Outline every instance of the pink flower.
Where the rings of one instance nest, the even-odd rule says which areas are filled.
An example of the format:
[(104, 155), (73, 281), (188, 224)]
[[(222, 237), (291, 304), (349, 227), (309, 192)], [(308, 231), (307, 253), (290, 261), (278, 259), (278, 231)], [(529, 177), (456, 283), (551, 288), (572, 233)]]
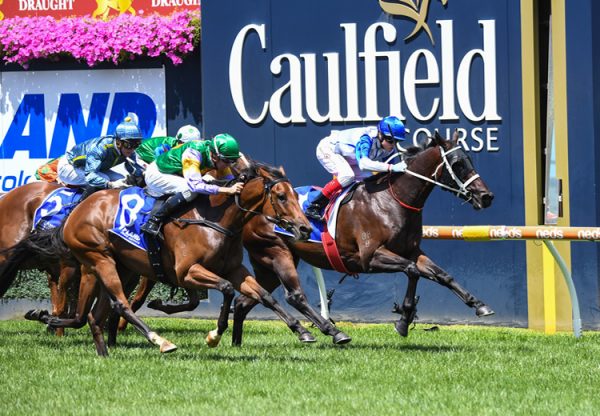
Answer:
[(93, 66), (101, 62), (110, 62), (117, 64), (124, 60), (132, 60), (138, 57), (157, 57), (162, 56), (171, 60), (175, 66), (180, 64), (184, 56), (193, 51), (199, 40), (200, 12), (177, 12), (167, 16), (151, 15), (143, 17), (124, 14), (107, 21), (97, 20), (88, 17), (78, 18), (66, 18), (58, 20), (48, 17), (15, 18), (0, 20), (0, 58), (5, 62), (15, 62), (26, 68), (32, 59), (54, 59), (65, 54)]

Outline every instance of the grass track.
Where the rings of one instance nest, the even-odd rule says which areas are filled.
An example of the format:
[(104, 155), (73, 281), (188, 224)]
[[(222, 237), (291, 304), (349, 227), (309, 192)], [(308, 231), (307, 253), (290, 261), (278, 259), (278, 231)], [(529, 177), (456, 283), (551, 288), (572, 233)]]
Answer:
[(243, 348), (231, 348), (229, 330), (218, 348), (209, 350), (202, 339), (214, 326), (214, 321), (163, 318), (146, 320), (154, 330), (178, 345), (178, 351), (165, 356), (131, 329), (119, 337), (120, 347), (110, 350), (111, 358), (96, 358), (88, 328), (77, 331), (71, 330), (62, 340), (47, 334), (41, 325), (25, 321), (0, 321), (0, 415), (7, 415), (217, 415), (514, 415), (571, 415), (598, 414), (600, 407), (600, 333), (586, 332), (579, 341), (570, 334), (550, 336), (519, 329), (454, 326), (442, 326), (439, 331), (431, 332), (418, 325), (405, 340), (396, 335), (391, 324), (357, 324), (341, 323), (339, 327), (353, 337), (353, 342), (343, 347), (332, 346), (330, 339), (317, 333), (317, 344), (302, 346), (281, 322), (247, 322)]

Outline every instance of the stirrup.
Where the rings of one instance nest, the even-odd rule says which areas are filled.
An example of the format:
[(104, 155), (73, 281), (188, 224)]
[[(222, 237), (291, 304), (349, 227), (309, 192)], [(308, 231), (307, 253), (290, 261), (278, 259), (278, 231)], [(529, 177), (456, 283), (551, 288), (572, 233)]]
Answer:
[(161, 223), (152, 220), (148, 220), (147, 222), (143, 224), (140, 228), (141, 231), (146, 234), (155, 238), (160, 237), (161, 235)]

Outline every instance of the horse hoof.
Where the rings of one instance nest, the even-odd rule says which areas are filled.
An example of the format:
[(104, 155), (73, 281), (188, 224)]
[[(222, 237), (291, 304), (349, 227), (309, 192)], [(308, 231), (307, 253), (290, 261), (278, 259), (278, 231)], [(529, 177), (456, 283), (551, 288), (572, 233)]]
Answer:
[(158, 310), (162, 305), (162, 301), (158, 299), (154, 299), (147, 304), (147, 307), (151, 309)]
[(148, 335), (148, 340), (155, 345), (159, 346), (161, 353), (168, 353), (176, 350), (177, 349), (176, 345), (167, 340), (168, 339), (163, 338), (154, 332), (150, 332)]
[(337, 345), (342, 345), (350, 342), (352, 339), (351, 337), (342, 332), (338, 332), (333, 338), (333, 343)]
[(205, 340), (208, 347), (210, 348), (214, 348), (218, 346), (220, 342), (222, 336), (218, 334), (217, 330), (213, 330), (208, 333), (208, 334)]
[(160, 347), (160, 352), (163, 353), (169, 353), (174, 351), (177, 350), (177, 346), (169, 341), (165, 340), (166, 341), (162, 343)]
[(489, 306), (485, 305), (480, 305), (476, 310), (476, 314), (478, 317), (482, 317), (489, 316), (495, 314), (495, 313)]
[(308, 333), (304, 333), (299, 336), (299, 340), (303, 343), (312, 343), (316, 342), (316, 340), (312, 334)]
[(49, 315), (48, 311), (46, 310), (35, 309), (27, 312), (24, 316), (25, 319), (30, 320), (36, 321), (40, 321), (42, 317)]
[(395, 328), (398, 334), (403, 337), (407, 337), (409, 328), (409, 324), (406, 320), (402, 319), (401, 319), (395, 323)]

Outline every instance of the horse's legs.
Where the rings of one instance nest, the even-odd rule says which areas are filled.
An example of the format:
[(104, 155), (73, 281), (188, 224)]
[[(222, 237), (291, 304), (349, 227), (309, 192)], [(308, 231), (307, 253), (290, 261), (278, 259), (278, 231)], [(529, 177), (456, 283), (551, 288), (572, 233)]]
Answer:
[(217, 324), (217, 329), (209, 332), (206, 341), (209, 347), (216, 347), (219, 343), (222, 335), (228, 327), (228, 318), (229, 312), (235, 293), (232, 283), (211, 272), (197, 263), (192, 265), (183, 279), (183, 288), (194, 291), (203, 288), (219, 290), (223, 295), (223, 302)]
[(241, 265), (237, 269), (233, 271), (229, 278), (234, 284), (237, 290), (244, 295), (260, 303), (264, 306), (274, 311), (279, 318), (283, 320), (290, 329), (297, 334), (300, 341), (305, 342), (315, 342), (315, 339), (309, 331), (301, 325), (297, 319), (284, 310), (268, 291), (263, 288), (249, 272), (245, 266)]
[(406, 292), (402, 307), (402, 315), (395, 325), (396, 330), (401, 336), (406, 337), (408, 334), (409, 327), (414, 319), (416, 312), (416, 290), (419, 277), (418, 271), (414, 270), (409, 271), (411, 272), (407, 272), (408, 278), (408, 283)]
[[(143, 305), (147, 298), (147, 297), (157, 282), (152, 280), (146, 277), (142, 276), (139, 281), (137, 288), (136, 293), (131, 302), (130, 305), (133, 312), (137, 312)], [(127, 322), (125, 319), (121, 318), (118, 327), (118, 331), (122, 331), (126, 330)]]
[(185, 289), (188, 297), (188, 302), (180, 304), (172, 304), (164, 303), (161, 299), (156, 299), (148, 303), (148, 308), (161, 311), (167, 314), (171, 314), (188, 311), (192, 311), (198, 306), (200, 302), (200, 298), (199, 293), (195, 290)]
[(125, 295), (123, 287), (113, 259), (97, 252), (89, 252), (88, 257), (91, 264), (94, 264), (96, 274), (103, 284), (111, 299), (114, 310), (128, 321), (132, 325), (150, 342), (160, 347), (161, 353), (174, 351), (177, 347), (169, 341), (161, 337), (147, 326), (140, 318), (135, 315), (131, 309), (126, 295)]
[(232, 337), (232, 345), (237, 346), (242, 346), (243, 328), (243, 324), (248, 314), (254, 306), (258, 304), (259, 302), (251, 298), (244, 295), (240, 295), (235, 299), (234, 308), (233, 326)]
[[(242, 294), (235, 298), (234, 309), (232, 340), (232, 345), (237, 346), (242, 346), (243, 330), (243, 324), (248, 314), (259, 302), (252, 298)], [(263, 265), (256, 259), (250, 257), (251, 263), (258, 283), (266, 290), (271, 294), (281, 283), (273, 271)]]
[[(116, 346), (116, 341), (119, 323), (122, 318), (115, 310), (109, 310), (108, 315), (108, 319), (106, 325), (106, 330), (108, 333), (108, 346), (112, 347)], [(124, 282), (124, 292), (127, 299), (140, 281), (139, 275), (124, 270), (119, 272), (119, 275)], [(135, 311), (132, 306), (133, 313)]]
[(81, 278), (79, 290), (77, 309), (74, 318), (64, 319), (56, 316), (48, 315), (46, 311), (41, 311), (37, 310), (26, 313), (26, 319), (38, 320), (54, 328), (80, 328), (84, 326), (86, 322), (88, 314), (97, 295), (98, 283), (96, 277), (87, 266), (81, 266)]
[(104, 340), (102, 324), (105, 320), (107, 316), (109, 316), (111, 312), (110, 299), (105, 290), (100, 290), (100, 293), (96, 302), (92, 310), (88, 315), (88, 324), (90, 328), (96, 349), (98, 355), (104, 357), (108, 356), (108, 351)]
[(417, 259), (417, 267), (421, 275), (448, 288), (465, 303), (469, 307), (475, 308), (477, 316), (488, 316), (494, 314), (494, 312), (491, 308), (462, 287), (445, 271), (438, 266), (429, 258), (425, 254), (421, 253)]
[(417, 283), (420, 276), (420, 271), (417, 267), (416, 263), (409, 259), (400, 256), (383, 247), (379, 247), (374, 253), (368, 265), (367, 272), (404, 272), (409, 278), (407, 289), (402, 308), (402, 317), (396, 324), (396, 330), (402, 336), (407, 336), (410, 323), (414, 320), (416, 309), (416, 299), (415, 301)]
[(351, 341), (351, 337), (342, 332), (331, 323), (328, 319), (324, 319), (320, 314), (311, 307), (300, 284), (299, 278), (294, 260), (288, 250), (283, 250), (273, 247), (273, 250), (269, 249), (265, 249), (265, 254), (261, 258), (262, 264), (257, 258), (253, 263), (254, 269), (257, 275), (261, 277), (261, 281), (257, 276), (257, 281), (262, 285), (262, 279), (266, 277), (269, 281), (278, 280), (284, 285), (287, 302), (306, 317), (310, 321), (317, 326), (322, 333), (333, 337), (334, 344), (344, 344)]
[[(61, 262), (58, 275), (54, 270), (48, 272), (48, 283), (50, 290), (51, 303), (53, 308), (51, 314), (57, 317), (64, 318), (68, 310), (69, 302), (67, 297), (69, 293), (69, 286), (73, 283), (73, 279), (77, 273), (77, 268), (73, 266), (69, 266)], [(58, 336), (64, 336), (64, 328), (56, 328), (55, 333)]]
[[(66, 296), (62, 293), (59, 292), (59, 281), (60, 277), (57, 277), (55, 273), (47, 271), (48, 286), (50, 291), (50, 300), (52, 307), (51, 315), (54, 316), (62, 317), (63, 314), (66, 307)], [(64, 334), (64, 328), (55, 328), (54, 332), (56, 336), (62, 337)], [(31, 316), (29, 311), (27, 316)], [(49, 328), (50, 330), (53, 328)]]

